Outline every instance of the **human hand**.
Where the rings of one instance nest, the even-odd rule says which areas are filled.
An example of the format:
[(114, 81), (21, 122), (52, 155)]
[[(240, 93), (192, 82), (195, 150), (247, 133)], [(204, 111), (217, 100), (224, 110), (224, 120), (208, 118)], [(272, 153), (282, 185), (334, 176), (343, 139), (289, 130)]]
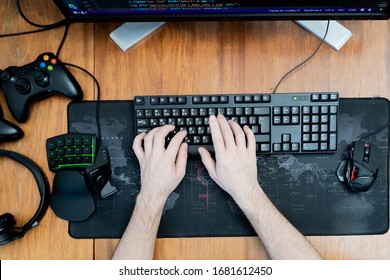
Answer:
[(257, 177), (256, 148), (256, 144), (254, 135), (251, 129), (245, 125), (243, 130), (235, 121), (227, 120), (222, 114), (216, 117), (212, 115), (209, 119), (209, 123), (215, 152), (215, 161), (204, 147), (198, 149), (203, 162), (211, 177), (219, 186), (230, 194), (236, 201), (244, 199), (252, 193), (255, 188), (259, 188)]
[[(165, 150), (165, 137), (176, 128), (172, 125), (165, 125), (165, 126), (154, 128), (148, 133), (142, 133), (136, 136), (133, 143), (133, 149), (140, 165), (141, 173), (141, 193), (154, 198), (161, 199), (164, 203), (172, 191), (179, 185), (185, 174), (187, 158), (187, 151), (188, 145), (182, 142), (188, 132), (180, 130), (173, 138)], [(142, 140), (144, 143), (144, 149), (142, 146)]]

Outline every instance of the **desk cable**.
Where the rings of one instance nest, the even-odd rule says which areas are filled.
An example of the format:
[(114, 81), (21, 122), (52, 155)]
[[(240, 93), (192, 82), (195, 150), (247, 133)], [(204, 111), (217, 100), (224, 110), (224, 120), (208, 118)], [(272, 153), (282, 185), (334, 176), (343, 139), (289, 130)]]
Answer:
[(96, 106), (96, 116), (97, 134), (99, 140), (101, 139), (101, 135), (100, 118), (100, 86), (98, 81), (94, 75), (87, 70), (77, 65), (69, 63), (65, 63), (63, 62), (64, 65), (71, 67), (73, 67), (82, 71), (89, 75), (94, 81), (96, 85), (97, 89)]
[(36, 23), (33, 22), (26, 17), (22, 10), (20, 6), (19, 0), (15, 0), (15, 4), (19, 14), (26, 22), (35, 27), (37, 27), (40, 29), (35, 30), (6, 34), (0, 34), (0, 38), (24, 35), (41, 32), (47, 31), (53, 29), (64, 26), (67, 24), (69, 24), (69, 20), (68, 19), (64, 19), (58, 22), (52, 24), (44, 25)]
[(380, 132), (386, 128), (390, 125), (390, 122), (388, 122), (388, 123), (378, 128), (377, 129), (370, 132), (368, 132), (358, 139), (357, 141), (359, 141), (363, 140)]
[(314, 55), (318, 53), (319, 50), (325, 41), (327, 35), (329, 30), (330, 20), (329, 21), (328, 19), (325, 33), (319, 44), (315, 50), (310, 56), (300, 63), (288, 71), (279, 81), (275, 87), (272, 93), (273, 94), (275, 94), (277, 89), (282, 82), (287, 76), (300, 67), (309, 61)]

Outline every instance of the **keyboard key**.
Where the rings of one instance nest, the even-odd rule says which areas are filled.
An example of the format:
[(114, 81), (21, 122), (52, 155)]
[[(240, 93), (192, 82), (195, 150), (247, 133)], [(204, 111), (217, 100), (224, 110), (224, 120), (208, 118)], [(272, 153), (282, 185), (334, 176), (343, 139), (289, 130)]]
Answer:
[(170, 105), (171, 104), (177, 104), (178, 102), (177, 97), (169, 97), (168, 101)]
[(262, 143), (260, 146), (260, 151), (265, 152), (270, 152), (270, 144), (268, 144)]
[(178, 99), (178, 104), (186, 104), (187, 102), (187, 101), (186, 97), (179, 96)]
[(256, 142), (270, 142), (270, 136), (267, 134), (264, 134), (260, 135), (255, 135)]
[(336, 132), (337, 130), (337, 119), (336, 115), (331, 115), (330, 118), (329, 127), (329, 131), (332, 132)]
[(135, 97), (135, 104), (138, 105), (144, 105), (145, 103), (144, 98), (142, 97)]
[(303, 143), (302, 146), (302, 150), (305, 151), (317, 151), (318, 149), (318, 143)]
[[(253, 114), (256, 115), (270, 115), (270, 108), (268, 107), (255, 107), (253, 111)], [(276, 114), (275, 112), (274, 110), (274, 114)]]

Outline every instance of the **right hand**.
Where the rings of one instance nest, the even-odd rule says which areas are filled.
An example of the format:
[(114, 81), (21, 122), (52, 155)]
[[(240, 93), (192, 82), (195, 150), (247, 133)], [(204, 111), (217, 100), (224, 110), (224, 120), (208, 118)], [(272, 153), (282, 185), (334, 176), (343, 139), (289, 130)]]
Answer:
[(204, 147), (198, 149), (203, 162), (211, 177), (218, 185), (232, 196), (236, 200), (245, 200), (245, 197), (250, 196), (253, 191), (259, 188), (257, 176), (256, 147), (256, 143), (254, 135), (251, 129), (245, 125), (243, 130), (237, 123), (231, 121), (227, 121), (223, 114), (216, 117), (212, 115), (209, 119), (209, 123), (215, 152), (215, 161)]

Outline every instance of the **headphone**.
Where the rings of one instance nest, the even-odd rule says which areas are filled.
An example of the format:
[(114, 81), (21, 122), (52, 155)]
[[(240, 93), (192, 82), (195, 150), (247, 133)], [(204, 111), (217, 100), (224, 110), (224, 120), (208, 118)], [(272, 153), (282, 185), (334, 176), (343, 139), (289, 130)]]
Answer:
[(32, 218), (22, 227), (14, 227), (16, 221), (13, 215), (9, 213), (7, 213), (0, 215), (0, 245), (3, 245), (23, 237), (27, 231), (34, 227), (38, 225), (38, 222), (42, 219), (48, 208), (49, 204), (49, 195), (50, 191), (48, 182), (44, 174), (40, 169), (33, 161), (22, 155), (18, 153), (6, 150), (0, 149), (0, 156), (6, 156), (12, 159), (28, 168), (33, 175), (38, 186), (39, 192), (41, 197), (38, 209)]

